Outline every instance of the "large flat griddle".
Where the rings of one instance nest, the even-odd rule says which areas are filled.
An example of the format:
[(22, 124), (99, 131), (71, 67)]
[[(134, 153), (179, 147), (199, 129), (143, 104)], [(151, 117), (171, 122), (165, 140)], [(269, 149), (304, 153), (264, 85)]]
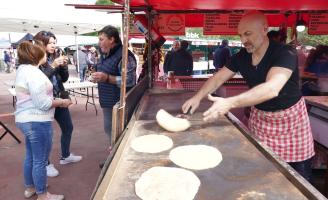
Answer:
[(197, 111), (190, 119), (192, 124), (191, 128), (186, 131), (177, 133), (171, 133), (164, 130), (156, 123), (155, 118), (156, 113), (160, 108), (164, 108), (173, 115), (181, 113), (181, 105), (193, 93), (150, 93), (144, 96), (140, 104), (134, 123), (123, 139), (113, 160), (102, 183), (102, 187), (106, 184), (103, 194), (102, 199), (117, 200), (127, 200), (140, 199), (136, 196), (134, 185), (143, 172), (150, 168), (155, 166), (178, 167), (168, 159), (168, 155), (170, 150), (156, 154), (150, 154), (135, 152), (130, 146), (131, 141), (136, 137), (149, 134), (161, 134), (170, 137), (174, 143), (174, 148), (183, 145), (195, 145), (199, 144), (208, 145), (215, 147), (221, 151), (224, 160), (215, 168), (204, 170), (191, 170), (197, 175), (201, 182), (201, 185), (195, 199), (200, 200), (221, 200), (243, 199), (296, 200), (308, 199), (302, 193), (283, 173), (281, 173), (273, 163), (247, 139), (235, 125), (225, 117), (220, 118), (217, 122), (208, 124), (202, 121), (202, 112), (208, 108), (211, 102), (203, 101)]

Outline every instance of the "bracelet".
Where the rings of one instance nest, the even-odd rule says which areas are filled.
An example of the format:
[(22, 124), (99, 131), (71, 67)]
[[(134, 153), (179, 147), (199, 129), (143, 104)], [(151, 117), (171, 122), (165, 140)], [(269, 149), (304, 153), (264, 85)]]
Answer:
[(109, 74), (107, 74), (106, 84), (107, 83), (109, 83)]

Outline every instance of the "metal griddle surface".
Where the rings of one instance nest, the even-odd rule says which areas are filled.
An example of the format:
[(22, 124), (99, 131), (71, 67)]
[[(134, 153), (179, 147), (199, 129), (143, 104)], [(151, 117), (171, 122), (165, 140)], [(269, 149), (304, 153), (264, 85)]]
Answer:
[(174, 144), (173, 148), (183, 145), (195, 145), (199, 144), (208, 145), (215, 147), (222, 153), (223, 161), (215, 168), (204, 170), (191, 170), (197, 175), (201, 182), (201, 185), (195, 199), (200, 200), (227, 200), (238, 199), (242, 200), (255, 199), (260, 200), (264, 199), (275, 200), (298, 200), (307, 199), (281, 172), (267, 159), (243, 135), (229, 120), (224, 117), (220, 118), (218, 122), (207, 124), (202, 121), (202, 111), (209, 107), (209, 102), (202, 103), (198, 112), (193, 115), (191, 119), (192, 126), (188, 131), (177, 133), (171, 133), (164, 130), (154, 121), (157, 110), (164, 108), (172, 114), (176, 114), (180, 113), (181, 105), (192, 94), (188, 93), (182, 94), (150, 94), (143, 99), (141, 110), (141, 114), (135, 124), (128, 136), (129, 137), (120, 156), (120, 160), (115, 167), (115, 172), (107, 189), (105, 197), (111, 200), (127, 200), (140, 199), (135, 195), (134, 185), (143, 172), (150, 168), (155, 166), (178, 167), (168, 159), (168, 155), (170, 150), (156, 154), (150, 154), (135, 152), (130, 146), (131, 141), (136, 137), (149, 134), (162, 134), (168, 136), (173, 140)]

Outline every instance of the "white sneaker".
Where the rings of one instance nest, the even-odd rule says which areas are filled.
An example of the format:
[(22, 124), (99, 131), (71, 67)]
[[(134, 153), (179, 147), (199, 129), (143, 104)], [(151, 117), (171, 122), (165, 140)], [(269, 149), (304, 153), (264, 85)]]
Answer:
[(81, 159), (82, 161), (82, 156), (78, 156), (73, 154), (72, 152), (70, 155), (71, 156), (66, 157), (68, 158), (63, 158), (60, 160), (60, 164), (64, 165), (65, 164), (79, 162)]
[(50, 164), (46, 166), (47, 174), (48, 177), (55, 177), (59, 175), (59, 171), (55, 168), (53, 164)]
[[(46, 199), (44, 200), (64, 200), (64, 198), (65, 200), (64, 195), (59, 195), (51, 194), (48, 192), (47, 191)], [(39, 199), (40, 198), (36, 199), (39, 200)]]

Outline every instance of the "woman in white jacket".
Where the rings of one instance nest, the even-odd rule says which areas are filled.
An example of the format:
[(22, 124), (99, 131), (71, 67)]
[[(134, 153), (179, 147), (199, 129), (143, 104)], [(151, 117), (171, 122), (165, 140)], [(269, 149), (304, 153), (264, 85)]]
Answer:
[(46, 54), (44, 49), (42, 46), (27, 41), (20, 44), (18, 48), (18, 57), (20, 65), (16, 74), (15, 87), (17, 100), (16, 104), (17, 108), (15, 114), (16, 126), (21, 130), (25, 137), (26, 149), (26, 154), (24, 162), (24, 181), (26, 189), (24, 193), (25, 198), (29, 198), (36, 194), (38, 195), (38, 200), (60, 200), (64, 199), (64, 195), (55, 195), (47, 192), (47, 182), (46, 167), (48, 160), (48, 156), (51, 150), (53, 131), (52, 123), (54, 115), (54, 107), (68, 107), (72, 102), (68, 99), (53, 99), (53, 85), (45, 75), (39, 70), (38, 66), (46, 61)]

